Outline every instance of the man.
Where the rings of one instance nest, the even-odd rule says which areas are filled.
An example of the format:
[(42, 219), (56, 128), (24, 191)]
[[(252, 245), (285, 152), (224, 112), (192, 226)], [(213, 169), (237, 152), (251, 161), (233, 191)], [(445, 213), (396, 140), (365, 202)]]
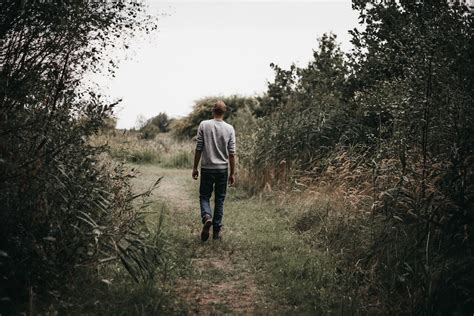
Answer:
[[(201, 177), (199, 193), (200, 195), (200, 208), (203, 226), (201, 234), (202, 241), (206, 241), (209, 237), (209, 232), (211, 225), (213, 228), (213, 239), (217, 240), (221, 238), (220, 232), (221, 230), (227, 184), (233, 185), (235, 181), (235, 133), (234, 128), (223, 120), (227, 107), (223, 101), (217, 101), (213, 107), (213, 119), (202, 121), (199, 126), (197, 134), (197, 139), (192, 176), (195, 180), (199, 177), (198, 165), (202, 157), (201, 166)], [(215, 197), (214, 214), (212, 214), (210, 203), (210, 198), (214, 190)], [(230, 173), (227, 169), (230, 165)]]

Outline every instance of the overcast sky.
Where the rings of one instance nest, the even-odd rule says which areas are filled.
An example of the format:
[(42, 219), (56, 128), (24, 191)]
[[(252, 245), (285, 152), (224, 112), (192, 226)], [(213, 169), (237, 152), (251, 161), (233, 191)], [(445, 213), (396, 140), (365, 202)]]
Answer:
[(272, 80), (274, 74), (269, 66), (271, 62), (287, 68), (293, 63), (303, 67), (312, 59), (312, 51), (317, 48), (317, 38), (326, 32), (336, 33), (344, 51), (350, 49), (348, 30), (357, 26), (357, 13), (351, 10), (351, 0), (275, 1), (266, 0), (254, 1), (249, 0), (233, 1), (228, 0), (210, 1), (166, 1), (148, 0), (150, 12), (161, 15), (159, 22), (159, 31), (147, 37), (134, 40), (127, 53), (128, 57), (121, 62), (115, 78), (98, 80), (103, 90), (113, 98), (124, 99), (117, 111), (119, 129), (134, 127), (139, 114), (149, 118), (163, 111), (173, 117), (184, 116), (190, 112), (194, 100), (207, 96), (236, 94), (245, 95), (262, 94), (266, 89), (267, 81)]

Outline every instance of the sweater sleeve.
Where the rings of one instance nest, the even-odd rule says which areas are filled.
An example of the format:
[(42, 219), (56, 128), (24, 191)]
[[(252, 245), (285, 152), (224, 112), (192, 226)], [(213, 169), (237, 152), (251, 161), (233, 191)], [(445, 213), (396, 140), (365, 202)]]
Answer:
[(203, 129), (203, 125), (201, 122), (198, 128), (196, 140), (197, 140), (196, 147), (196, 151), (198, 151), (202, 152), (203, 150), (204, 142)]
[(234, 128), (232, 128), (230, 138), (228, 144), (228, 150), (229, 154), (235, 154), (236, 150), (236, 143), (235, 132)]

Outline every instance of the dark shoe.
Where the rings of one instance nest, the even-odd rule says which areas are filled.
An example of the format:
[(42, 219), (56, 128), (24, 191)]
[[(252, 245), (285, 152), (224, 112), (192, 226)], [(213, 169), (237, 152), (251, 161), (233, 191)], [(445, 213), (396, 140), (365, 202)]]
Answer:
[(213, 230), (213, 240), (221, 240), (222, 238), (222, 234), (221, 236), (220, 231)]
[(206, 216), (206, 219), (205, 219), (201, 234), (201, 240), (203, 241), (207, 241), (209, 237), (209, 230), (212, 224), (212, 219), (208, 216)]

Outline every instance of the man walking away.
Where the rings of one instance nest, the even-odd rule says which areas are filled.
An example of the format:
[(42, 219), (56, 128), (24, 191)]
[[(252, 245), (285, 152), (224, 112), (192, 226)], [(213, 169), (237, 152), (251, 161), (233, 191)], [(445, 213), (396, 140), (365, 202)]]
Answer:
[[(220, 232), (221, 230), (227, 184), (233, 185), (235, 181), (234, 173), (235, 169), (235, 133), (234, 128), (223, 120), (227, 108), (223, 101), (217, 101), (213, 107), (213, 119), (202, 121), (199, 126), (197, 134), (197, 143), (195, 153), (193, 170), (192, 175), (193, 179), (197, 180), (199, 175), (198, 164), (202, 157), (201, 166), (201, 176), (199, 194), (201, 215), (203, 226), (201, 234), (202, 241), (206, 241), (209, 237), (209, 232), (211, 225), (213, 228), (213, 239), (217, 240), (221, 238)], [(214, 215), (212, 213), (210, 205), (210, 200), (213, 190), (215, 195)], [(227, 169), (230, 164), (230, 173)]]

